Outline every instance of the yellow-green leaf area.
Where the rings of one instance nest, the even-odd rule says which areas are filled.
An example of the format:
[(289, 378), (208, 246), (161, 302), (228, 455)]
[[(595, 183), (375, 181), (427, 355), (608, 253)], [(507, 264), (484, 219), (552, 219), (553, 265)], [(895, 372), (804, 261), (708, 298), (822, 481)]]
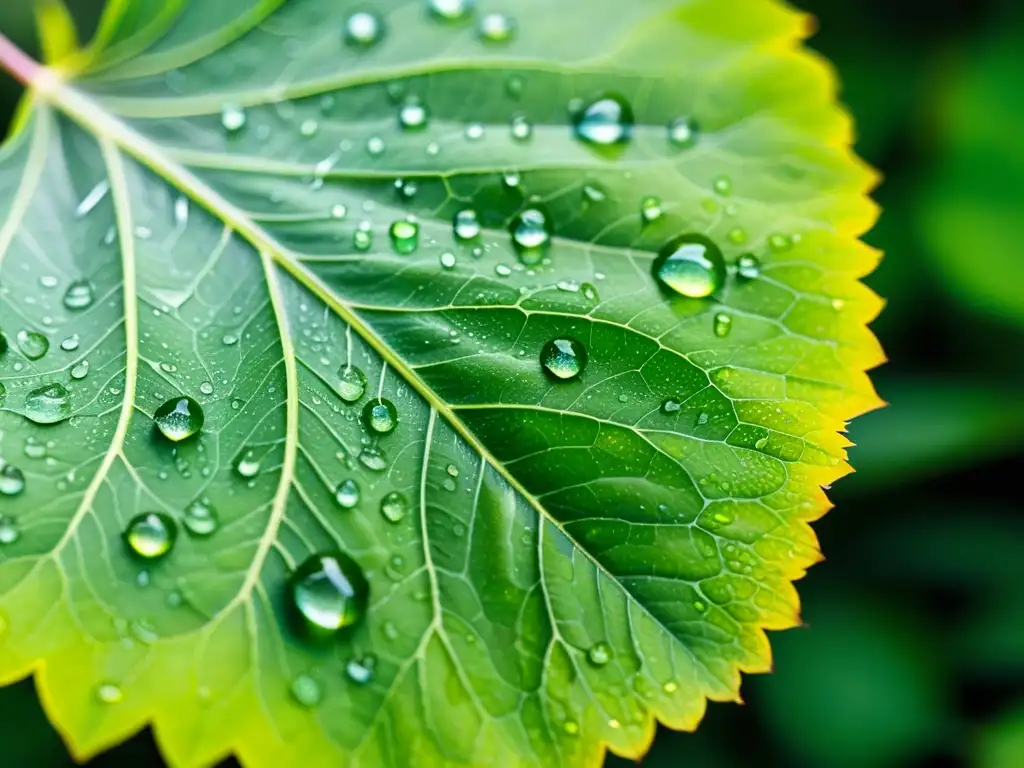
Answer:
[(832, 71), (799, 47), (807, 19), (772, 0), (650, 0), (644, 3), (520, 0), (498, 10), (471, 3), (224, 0), (214, 3), (111, 1), (95, 38), (63, 71), (30, 73), (33, 111), (4, 147), (0, 169), (1, 450), (6, 490), (0, 510), (0, 680), (34, 674), (46, 709), (78, 757), (90, 756), (150, 723), (170, 764), (199, 767), (234, 752), (246, 765), (597, 765), (605, 749), (639, 758), (657, 724), (695, 729), (709, 701), (739, 700), (740, 673), (771, 668), (766, 632), (800, 621), (794, 581), (821, 557), (809, 524), (829, 508), (822, 488), (847, 473), (845, 421), (879, 404), (865, 372), (883, 359), (868, 327), (881, 302), (858, 281), (878, 260), (856, 237), (874, 222), (873, 173), (849, 153), (850, 120), (836, 105)]

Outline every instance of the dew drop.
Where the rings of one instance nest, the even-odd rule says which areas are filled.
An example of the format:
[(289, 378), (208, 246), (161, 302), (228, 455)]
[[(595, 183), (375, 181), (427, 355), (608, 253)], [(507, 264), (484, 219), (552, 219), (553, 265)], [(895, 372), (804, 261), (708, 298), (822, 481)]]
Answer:
[(346, 364), (338, 369), (338, 394), (344, 402), (351, 404), (362, 398), (365, 393), (367, 385), (367, 378), (361, 369), (355, 366)]
[(759, 277), (761, 272), (760, 262), (753, 254), (742, 254), (737, 261), (737, 272), (739, 276), (745, 279), (755, 279)]
[(25, 488), (25, 480), (23, 472), (15, 466), (5, 463), (0, 458), (0, 495), (7, 496), (16, 496), (21, 494)]
[(463, 241), (471, 240), (478, 237), (481, 232), (481, 225), (476, 210), (470, 208), (466, 208), (457, 212), (453, 221), (453, 230), (456, 238)]
[(560, 380), (571, 380), (577, 378), (583, 371), (587, 363), (587, 352), (582, 343), (572, 338), (556, 338), (546, 343), (541, 353), (541, 363), (548, 373)]
[(668, 126), (668, 137), (669, 141), (674, 147), (682, 149), (691, 147), (696, 143), (699, 131), (696, 123), (691, 117), (680, 117), (671, 121)]
[(573, 117), (574, 131), (577, 138), (588, 144), (605, 147), (624, 144), (631, 139), (634, 122), (633, 111), (627, 101), (617, 95), (605, 95), (593, 101), (576, 112)]
[(203, 498), (191, 502), (185, 509), (183, 515), (184, 527), (190, 535), (199, 538), (205, 538), (211, 536), (218, 530), (220, 523), (217, 510), (207, 499)]
[(336, 489), (335, 496), (336, 501), (341, 508), (346, 509), (351, 509), (357, 506), (360, 500), (360, 490), (354, 479), (346, 479), (339, 484)]
[(732, 326), (732, 317), (724, 313), (717, 313), (714, 318), (713, 323), (713, 330), (715, 335), (720, 338), (724, 338), (730, 333)]
[(108, 683), (99, 686), (96, 690), (96, 697), (101, 703), (108, 704), (115, 704), (120, 703), (123, 699), (123, 692), (118, 686)]
[(80, 338), (76, 333), (62, 340), (60, 345), (61, 349), (68, 352), (74, 351), (78, 349), (80, 345)]
[(67, 288), (63, 297), (63, 305), (69, 310), (80, 310), (88, 308), (94, 302), (94, 290), (91, 282), (85, 279), (78, 279), (70, 283)]
[(662, 403), (661, 409), (664, 414), (671, 414), (678, 413), (682, 407), (681, 403), (677, 400), (669, 398)]
[(295, 677), (290, 686), (290, 691), (293, 698), (297, 703), (304, 707), (309, 708), (316, 707), (322, 700), (323, 693), (320, 684), (312, 677), (306, 674), (302, 674)]
[(464, 134), (468, 141), (477, 141), (483, 138), (485, 131), (484, 126), (480, 123), (471, 123), (466, 126)]
[(361, 252), (366, 252), (372, 247), (372, 232), (368, 229), (362, 228), (358, 228), (353, 234), (352, 240), (354, 249)]
[(387, 469), (387, 461), (386, 456), (383, 450), (376, 446), (366, 446), (359, 452), (358, 459), (362, 465), (375, 472), (381, 472)]
[(158, 559), (168, 554), (173, 547), (177, 536), (177, 525), (173, 519), (166, 514), (155, 512), (149, 512), (137, 515), (129, 523), (123, 535), (125, 543), (131, 552), (141, 558), (149, 560)]
[(382, 138), (375, 136), (368, 139), (366, 144), (367, 152), (372, 156), (379, 156), (385, 151), (385, 144)]
[(163, 436), (173, 442), (178, 442), (186, 439), (198, 433), (203, 425), (205, 417), (202, 408), (196, 401), (189, 397), (170, 398), (155, 411), (153, 418), (154, 424)]
[(473, 10), (477, 0), (427, 0), (429, 10), (437, 17), (450, 21), (458, 21), (467, 18)]
[(419, 225), (415, 222), (407, 220), (400, 220), (392, 223), (389, 232), (394, 250), (400, 254), (406, 255), (414, 252), (418, 246), (419, 234)]
[(365, 614), (369, 597), (369, 584), (359, 566), (347, 555), (338, 550), (312, 555), (288, 578), (287, 591), (290, 606), (296, 613), (305, 632), (313, 637), (324, 638), (332, 636), (345, 627), (352, 626), (361, 620)]
[(715, 244), (702, 235), (688, 234), (679, 237), (669, 242), (663, 249), (653, 265), (653, 272), (658, 281), (674, 292), (690, 298), (703, 298), (711, 295), (723, 285), (726, 273), (725, 264), (721, 252)]
[(404, 495), (397, 491), (391, 491), (382, 498), (380, 505), (380, 511), (383, 517), (390, 523), (396, 524), (402, 521), (408, 513), (409, 507), (408, 501)]
[(566, 720), (563, 724), (563, 729), (566, 734), (572, 736), (578, 735), (579, 731), (579, 724), (572, 720)]
[(769, 237), (768, 242), (770, 249), (777, 252), (783, 252), (789, 250), (793, 244), (792, 238), (783, 234), (774, 234)]
[(16, 543), (20, 537), (20, 532), (13, 518), (0, 514), (0, 545), (8, 545)]
[(426, 107), (418, 100), (414, 99), (410, 99), (403, 104), (399, 110), (398, 117), (400, 127), (404, 130), (411, 131), (423, 129), (428, 125), (429, 116)]
[(535, 265), (541, 261), (548, 246), (551, 238), (548, 219), (542, 211), (536, 208), (528, 208), (521, 213), (513, 220), (510, 230), (519, 259), (524, 265)]
[(372, 654), (367, 654), (359, 658), (354, 658), (347, 663), (346, 668), (346, 675), (352, 682), (361, 685), (365, 684), (371, 680), (373, 676), (376, 664), (376, 657)]
[(457, 260), (455, 254), (451, 252), (444, 252), (439, 256), (440, 265), (445, 269), (452, 269), (456, 266)]
[(768, 444), (769, 440), (768, 436), (763, 436), (755, 441), (755, 449), (761, 450), (765, 448)]
[(49, 349), (50, 344), (48, 339), (44, 334), (34, 331), (29, 331), (23, 330), (18, 332), (16, 338), (16, 342), (20, 352), (27, 358), (34, 361), (40, 359), (46, 355)]
[(366, 404), (362, 414), (365, 425), (374, 433), (385, 435), (394, 431), (398, 424), (398, 416), (397, 409), (391, 401), (381, 398), (376, 398)]
[(26, 395), (24, 403), (24, 416), (37, 424), (53, 424), (67, 419), (71, 414), (71, 405), (68, 391), (59, 383), (52, 383), (33, 390)]
[(601, 187), (591, 184), (583, 185), (582, 192), (584, 205), (588, 205), (603, 202), (607, 199), (607, 195)]
[(235, 459), (234, 470), (241, 478), (250, 479), (256, 476), (259, 472), (261, 468), (260, 460), (256, 456), (252, 449), (247, 449)]
[(663, 212), (661, 200), (656, 197), (651, 196), (644, 198), (641, 204), (641, 215), (644, 223), (648, 224), (657, 220), (661, 217)]
[(722, 196), (729, 196), (732, 192), (732, 180), (725, 176), (719, 176), (713, 182), (713, 187), (716, 193)]
[(349, 16), (345, 24), (345, 41), (352, 46), (369, 47), (379, 42), (383, 35), (383, 24), (380, 18), (374, 13), (363, 11)]
[(221, 112), (221, 123), (223, 128), (230, 133), (237, 133), (245, 126), (247, 119), (246, 112), (242, 106), (233, 102), (227, 102), (222, 105)]
[(488, 13), (481, 18), (479, 29), (480, 38), (486, 42), (493, 43), (501, 43), (508, 42), (513, 36), (515, 29), (515, 24), (512, 18), (502, 13)]
[(587, 652), (587, 660), (594, 666), (599, 667), (603, 667), (611, 660), (612, 654), (610, 646), (604, 642), (598, 642), (591, 646)]
[(512, 138), (518, 141), (525, 141), (531, 137), (533, 130), (532, 124), (528, 121), (524, 115), (520, 114), (513, 115), (510, 125), (510, 131)]
[(732, 244), (740, 245), (746, 242), (747, 238), (747, 234), (745, 230), (739, 227), (736, 227), (729, 230), (727, 234), (727, 238)]
[(345, 205), (341, 204), (336, 204), (331, 208), (330, 212), (331, 218), (338, 220), (344, 219), (347, 214), (347, 209)]

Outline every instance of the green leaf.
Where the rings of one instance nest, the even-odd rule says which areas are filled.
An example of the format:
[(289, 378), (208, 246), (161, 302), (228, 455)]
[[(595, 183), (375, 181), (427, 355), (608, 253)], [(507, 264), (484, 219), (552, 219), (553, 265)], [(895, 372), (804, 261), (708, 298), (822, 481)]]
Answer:
[[(0, 680), (35, 674), (44, 705), (78, 757), (92, 755), (150, 722), (171, 764), (205, 765), (233, 751), (248, 765), (595, 764), (606, 746), (627, 757), (643, 754), (658, 720), (677, 729), (695, 728), (709, 700), (738, 700), (739, 674), (770, 668), (765, 632), (798, 622), (794, 580), (820, 557), (809, 524), (829, 507), (821, 487), (846, 473), (844, 422), (879, 403), (864, 372), (883, 358), (867, 326), (881, 302), (858, 282), (878, 257), (855, 239), (873, 220), (872, 173), (849, 154), (850, 122), (835, 106), (832, 71), (796, 47), (806, 20), (770, 0), (517, 1), (510, 41), (480, 39), (502, 25), (472, 8), (466, 19), (446, 21), (419, 2), (378, 2), (381, 38), (365, 43), (366, 17), (348, 31), (349, 3), (127, 0), (110, 5), (72, 83), (34, 68), (0, 45), (0, 60), (32, 85), (33, 115), (5, 147), (0, 174), (4, 410), (2, 456), (26, 487), (2, 501), (7, 540), (0, 547)], [(314, 642), (295, 627), (288, 576), (315, 554), (338, 549), (353, 559), (370, 581), (367, 615), (330, 642)], [(692, 232), (719, 244), (730, 272), (712, 299), (677, 296), (653, 279), (653, 260), (668, 242)], [(629, 141), (601, 149), (575, 138), (571, 116), (612, 93), (637, 120)], [(557, 379), (540, 364), (548, 341), (574, 338), (587, 359), (577, 378)], [(395, 404), (398, 428), (379, 435), (364, 425), (364, 409), (383, 398)], [(669, 142), (669, 123), (690, 116), (700, 125), (696, 142)], [(160, 560), (142, 562), (125, 547), (125, 528), (148, 513), (131, 540)], [(519, 254), (511, 238), (545, 240), (534, 207), (551, 227), (549, 243)], [(204, 536), (195, 502), (216, 509), (218, 531)], [(199, 434), (171, 443), (198, 425), (172, 413), (199, 407), (205, 416)]]

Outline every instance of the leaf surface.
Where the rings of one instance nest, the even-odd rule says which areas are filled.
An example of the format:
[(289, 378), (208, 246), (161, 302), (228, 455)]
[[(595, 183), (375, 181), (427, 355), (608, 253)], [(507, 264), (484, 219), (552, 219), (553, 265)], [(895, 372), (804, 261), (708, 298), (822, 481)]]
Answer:
[[(653, 0), (644, 3), (520, 0), (510, 6), (511, 40), (482, 40), (488, 7), (448, 21), (418, 2), (375, 3), (382, 34), (374, 44), (355, 44), (345, 25), (363, 6), (309, 0), (113, 1), (91, 46), (64, 65), (64, 79), (42, 69), (33, 79), (34, 106), (0, 160), (0, 321), (5, 335), (2, 457), (25, 487), (0, 500), (0, 680), (35, 672), (43, 703), (77, 755), (91, 755), (150, 722), (171, 764), (204, 765), (234, 750), (249, 765), (594, 765), (606, 745), (621, 755), (641, 756), (657, 722), (694, 729), (708, 700), (738, 700), (739, 672), (767, 671), (771, 658), (764, 633), (799, 621), (794, 581), (820, 557), (809, 524), (829, 507), (821, 488), (846, 473), (844, 421), (879, 404), (865, 373), (882, 355), (866, 326), (880, 302), (858, 282), (878, 257), (855, 239), (873, 220), (872, 173), (849, 155), (850, 121), (835, 106), (832, 72), (796, 47), (806, 20), (769, 0)], [(326, 645), (300, 637), (290, 620), (286, 580), (314, 552), (343, 550), (368, 576), (371, 597), (366, 619)], [(721, 246), (730, 275), (712, 298), (683, 298), (653, 279), (654, 257), (682, 233), (702, 233)], [(574, 137), (572, 115), (610, 93), (628, 102), (637, 121), (630, 140), (608, 152)], [(173, 517), (182, 529), (168, 556), (141, 564), (121, 538), (133, 517), (149, 511)], [(153, 428), (157, 408), (184, 395), (200, 403), (206, 419), (198, 436), (172, 444)], [(576, 380), (548, 376), (539, 360), (546, 342), (570, 336), (584, 345), (588, 361)], [(543, 253), (519, 253), (509, 232), (529, 207), (543, 211), (552, 231)], [(397, 406), (398, 428), (383, 436), (367, 428), (362, 409), (383, 397)], [(215, 509), (221, 525), (211, 537), (189, 535), (182, 523), (196, 500)], [(700, 125), (692, 147), (671, 143), (666, 126), (683, 116)], [(452, 224), (462, 210), (476, 211), (480, 233), (461, 239)], [(425, 108), (426, 126), (402, 128), (403, 108)], [(414, 246), (391, 232), (413, 220), (419, 229)], [(366, 376), (366, 392), (352, 401), (352, 368)], [(736, 274), (743, 255), (759, 259), (758, 275)]]

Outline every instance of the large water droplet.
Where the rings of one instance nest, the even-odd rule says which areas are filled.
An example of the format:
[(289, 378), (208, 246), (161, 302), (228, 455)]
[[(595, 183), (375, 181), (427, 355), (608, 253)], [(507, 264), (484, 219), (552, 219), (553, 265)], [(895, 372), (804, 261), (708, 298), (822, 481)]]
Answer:
[(33, 390), (25, 396), (24, 415), (30, 420), (39, 424), (53, 424), (67, 419), (71, 414), (71, 405), (68, 391), (59, 383), (52, 383)]
[(561, 380), (571, 380), (577, 378), (583, 371), (587, 363), (587, 352), (582, 343), (572, 338), (556, 338), (546, 343), (541, 354), (541, 362), (544, 368), (552, 375)]
[(405, 130), (417, 130), (425, 128), (428, 123), (429, 116), (425, 106), (418, 100), (414, 99), (410, 99), (401, 106), (398, 116), (400, 127)]
[(488, 13), (480, 20), (479, 33), (482, 40), (492, 43), (501, 43), (509, 41), (512, 37), (515, 29), (515, 24), (512, 18), (502, 13)]
[(207, 499), (203, 498), (191, 502), (185, 509), (183, 515), (183, 523), (189, 534), (198, 538), (205, 538), (211, 536), (218, 530), (220, 523), (217, 510)]
[(372, 432), (379, 434), (388, 434), (394, 431), (398, 424), (398, 416), (397, 409), (391, 401), (381, 398), (375, 398), (365, 405), (363, 411), (363, 421)]
[(338, 484), (335, 494), (335, 498), (339, 506), (345, 509), (351, 509), (357, 506), (360, 500), (360, 490), (354, 479), (347, 479)]
[(474, 8), (476, 4), (476, 0), (427, 0), (429, 10), (436, 16), (449, 21), (457, 21), (467, 18)]
[(653, 264), (654, 275), (662, 284), (677, 293), (690, 298), (703, 298), (709, 296), (721, 287), (725, 280), (726, 272), (724, 260), (718, 247), (706, 237), (696, 234), (689, 234), (678, 237), (667, 244)]
[(221, 112), (221, 123), (223, 128), (230, 133), (237, 133), (245, 126), (247, 119), (246, 112), (242, 106), (233, 102), (227, 102), (222, 105)]
[(382, 38), (384, 32), (382, 20), (374, 13), (363, 11), (355, 13), (348, 17), (345, 24), (345, 40), (350, 45), (368, 47), (374, 45)]
[(364, 395), (367, 385), (367, 379), (362, 370), (355, 366), (347, 364), (339, 368), (338, 375), (339, 379), (338, 388), (338, 395), (347, 403), (355, 403)]
[(392, 491), (385, 495), (381, 500), (380, 509), (382, 516), (389, 522), (394, 523), (398, 523), (402, 521), (408, 513), (409, 507), (408, 501), (404, 495), (397, 491)]
[(63, 299), (63, 303), (66, 308), (70, 310), (79, 310), (87, 308), (94, 302), (94, 290), (91, 282), (85, 279), (80, 279), (71, 282), (65, 292)]
[(542, 211), (536, 208), (528, 208), (521, 213), (513, 220), (510, 230), (519, 259), (524, 265), (535, 265), (541, 261), (550, 242), (551, 236), (548, 219)]
[(241, 477), (247, 479), (255, 477), (259, 472), (262, 465), (252, 449), (245, 449), (236, 459), (234, 465), (235, 472)]
[(581, 140), (592, 145), (607, 147), (624, 144), (630, 140), (634, 124), (633, 110), (625, 99), (615, 95), (604, 95), (580, 109), (573, 117), (575, 135)]
[(351, 626), (361, 620), (365, 614), (369, 597), (369, 585), (361, 569), (350, 557), (338, 550), (314, 555), (307, 559), (288, 579), (287, 590), (290, 604), (297, 614), (306, 633), (314, 637), (323, 638), (332, 636), (345, 627)]
[(203, 425), (205, 417), (202, 408), (196, 401), (189, 397), (181, 397), (168, 400), (155, 411), (153, 419), (156, 426), (163, 436), (169, 440), (176, 442), (186, 439), (199, 432)]
[(23, 330), (18, 332), (16, 339), (17, 345), (21, 353), (30, 360), (36, 360), (40, 359), (46, 355), (49, 349), (50, 344), (48, 339), (44, 334), (34, 331), (29, 331)]
[(375, 472), (382, 472), (387, 469), (387, 459), (383, 450), (377, 446), (372, 445), (363, 447), (358, 456), (358, 460), (362, 465)]
[(593, 665), (599, 667), (605, 666), (611, 659), (612, 653), (610, 646), (604, 642), (598, 642), (591, 646), (587, 652), (587, 659)]
[(311, 708), (320, 704), (322, 700), (323, 692), (319, 683), (312, 677), (306, 674), (302, 674), (295, 677), (290, 686), (290, 692), (295, 701), (302, 706), (307, 708)]
[(132, 553), (144, 559), (151, 560), (163, 557), (169, 553), (173, 547), (177, 536), (177, 525), (173, 519), (166, 514), (155, 512), (149, 512), (137, 515), (129, 523), (123, 535), (125, 543)]
[(0, 458), (0, 495), (7, 496), (15, 496), (21, 494), (25, 488), (25, 480), (24, 475), (21, 470), (10, 464), (5, 463)]
[(669, 141), (673, 146), (681, 149), (691, 147), (696, 143), (698, 136), (698, 127), (696, 122), (692, 118), (686, 117), (681, 117), (675, 119), (668, 124), (668, 137)]
[(400, 220), (392, 223), (389, 232), (394, 250), (398, 253), (405, 255), (414, 252), (418, 246), (419, 225), (415, 222), (407, 220)]
[(476, 211), (470, 207), (457, 212), (453, 221), (453, 230), (457, 239), (464, 241), (471, 240), (479, 236), (481, 232), (481, 225)]

